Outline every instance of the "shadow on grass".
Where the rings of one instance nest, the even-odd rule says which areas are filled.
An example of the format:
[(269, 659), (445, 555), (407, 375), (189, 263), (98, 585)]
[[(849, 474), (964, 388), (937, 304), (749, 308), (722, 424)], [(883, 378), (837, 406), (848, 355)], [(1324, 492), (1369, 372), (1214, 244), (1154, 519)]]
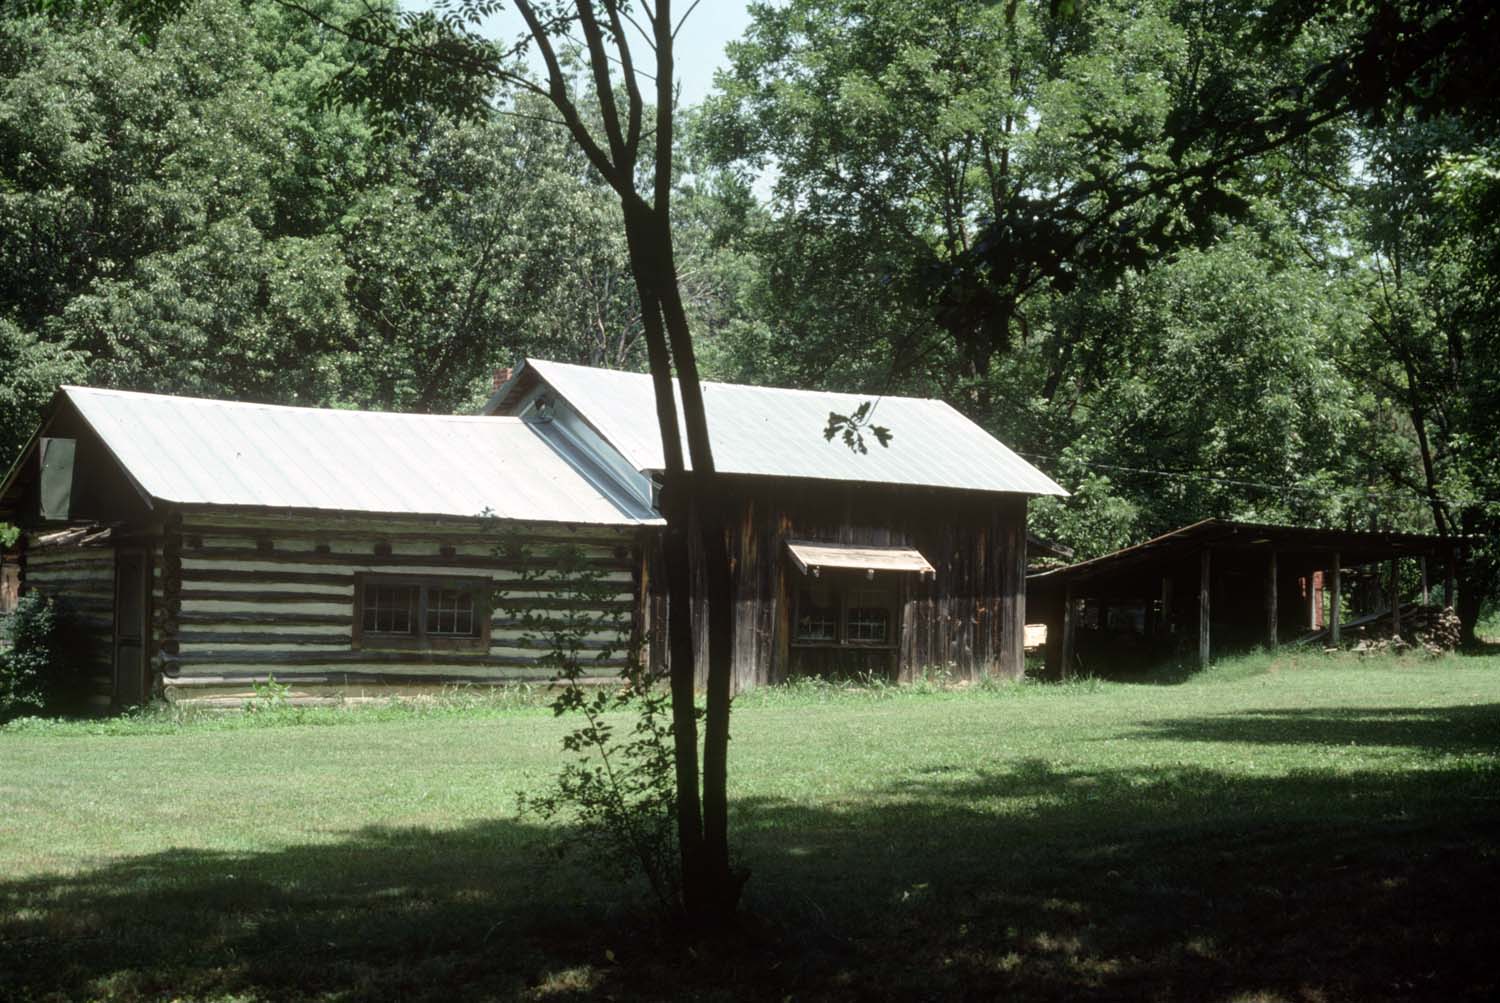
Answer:
[[(1435, 762), (1379, 772), (1307, 771), (1263, 778), (1199, 767), (1070, 771), (1037, 758), (1002, 769), (936, 767), (849, 803), (809, 805), (776, 798), (737, 803), (733, 825), (744, 862), (754, 869), (748, 904), (754, 918), (741, 936), (693, 949), (662, 934), (626, 892), (550, 852), (556, 835), (502, 819), (451, 831), (368, 828), (327, 844), (241, 854), (178, 849), (112, 863), (81, 874), (0, 881), (0, 998), (451, 1000), (455, 999), (792, 999), (1489, 1000), (1497, 992), (1495, 902), (1500, 893), (1496, 771)], [(1320, 742), (1330, 732), (1373, 745), (1413, 712), (1391, 709), (1352, 715), (1277, 711), (1188, 722), (1168, 737), (1205, 741), (1286, 741)], [(1500, 729), (1500, 707), (1423, 710), (1417, 737), (1448, 753), (1476, 750)]]
[(1483, 705), (1434, 707), (1295, 708), (1253, 709), (1206, 717), (1154, 720), (1139, 733), (1144, 737), (1163, 740), (1279, 745), (1404, 747), (1435, 755), (1500, 752), (1500, 705)]
[[(1285, 643), (1275, 651), (1253, 646), (1231, 647), (1223, 651), (1216, 647), (1213, 662), (1207, 670), (1199, 664), (1195, 653), (1184, 651), (1171, 655), (1127, 650), (1122, 652), (1100, 647), (1081, 655), (1081, 674), (1112, 682), (1142, 685), (1176, 686), (1209, 676), (1220, 681), (1262, 675), (1287, 661), (1295, 664), (1318, 665), (1320, 659), (1329, 659), (1328, 664), (1353, 664), (1348, 662), (1339, 663), (1331, 660), (1353, 654), (1347, 647), (1341, 655), (1328, 656), (1321, 647)], [(1482, 641), (1448, 652), (1442, 658), (1464, 660), (1500, 658), (1500, 641)], [(1411, 651), (1406, 656), (1372, 655), (1377, 660), (1406, 657), (1421, 665), (1427, 656)]]

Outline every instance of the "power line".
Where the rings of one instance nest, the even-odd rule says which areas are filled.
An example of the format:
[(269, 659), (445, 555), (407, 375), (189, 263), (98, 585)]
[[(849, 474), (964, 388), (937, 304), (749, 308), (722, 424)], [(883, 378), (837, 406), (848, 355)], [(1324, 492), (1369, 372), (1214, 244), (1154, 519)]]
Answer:
[(1292, 491), (1314, 492), (1320, 489), (1308, 486), (1281, 485), (1231, 478), (1202, 472), (1157, 470), (1120, 465), (1076, 460), (1053, 455), (1024, 453), (1019, 454), (1029, 459), (1048, 460), (1091, 468), (1132, 473), (1164, 478), (1207, 481), (1235, 486), (1285, 492)]
[[(1170, 479), (1206, 481), (1233, 486), (1286, 493), (1294, 492), (1312, 494), (1320, 493), (1323, 489), (1315, 486), (1286, 484), (1281, 485), (1226, 477), (1202, 472), (1158, 470), (1095, 462), (1084, 461), (1053, 455), (1022, 452), (1018, 454), (1029, 459), (1061, 462), (1096, 469), (1109, 470)], [(1471, 504), (1500, 505), (1500, 499), (1473, 499)], [(1376, 488), (1365, 488), (1364, 492), (1368, 497), (1378, 493)]]

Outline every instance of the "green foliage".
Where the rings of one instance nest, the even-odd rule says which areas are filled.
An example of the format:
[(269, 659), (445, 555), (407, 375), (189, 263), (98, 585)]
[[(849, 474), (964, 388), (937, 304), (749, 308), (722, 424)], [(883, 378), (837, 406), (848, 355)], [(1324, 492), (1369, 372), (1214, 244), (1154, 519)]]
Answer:
[[(600, 863), (645, 878), (661, 907), (671, 916), (681, 914), (681, 870), (676, 837), (676, 794), (669, 695), (658, 673), (625, 636), (623, 625), (602, 622), (596, 611), (617, 589), (578, 546), (557, 546), (533, 556), (518, 538), (501, 545), (501, 553), (520, 564), (521, 581), (554, 583), (546, 597), (561, 601), (558, 609), (539, 608), (535, 602), (511, 605), (518, 594), (534, 599), (536, 594), (522, 589), (498, 592), (495, 603), (513, 619), (525, 647), (541, 651), (538, 661), (552, 672), (556, 694), (551, 705), (555, 716), (581, 719), (560, 741), (568, 755), (552, 788), (520, 794), (521, 814), (569, 822), (586, 851)], [(598, 676), (591, 665), (624, 654), (627, 659), (616, 684)], [(628, 712), (634, 720), (622, 734), (613, 717)]]
[[(114, 19), (8, 19), (1, 27), (0, 143), (19, 154), (6, 160), (3, 210), (9, 222), (0, 250), (6, 292), (0, 310), (51, 344), (71, 346), (88, 354), (90, 380), (123, 386), (319, 400), (327, 394), (314, 369), (298, 364), (338, 339), (341, 323), (336, 306), (344, 274), (319, 203), (299, 198), (298, 170), (324, 171), (327, 161), (307, 162), (293, 133), (305, 117), (288, 106), (298, 86), (292, 75), (319, 73), (316, 59), (296, 67), (266, 65), (256, 57), (286, 58), (259, 39), (253, 15), (229, 0), (201, 0), (148, 42)], [(288, 21), (287, 48), (309, 39), (308, 28)]]
[(28, 712), (41, 710), (47, 703), (50, 690), (57, 684), (54, 677), (57, 666), (56, 650), (60, 617), (52, 601), (39, 593), (32, 592), (22, 597), (15, 610), (0, 621), (0, 723)]
[[(0, 18), (0, 361), (16, 376), (0, 393), (0, 466), (8, 465), (58, 382), (305, 404), (329, 404), (437, 412), (471, 407), (486, 396), (489, 370), (527, 354), (630, 368), (640, 364), (640, 319), (626, 256), (618, 202), (535, 97), (523, 97), (459, 122), (433, 103), (419, 103), (391, 122), (370, 105), (341, 103), (341, 82), (368, 50), (275, 0), (190, 0), (184, 3), (68, 6)], [(723, 284), (706, 248), (682, 255), (689, 301), (722, 310)], [(316, 0), (305, 9), (332, 23), (386, 9), (356, 0)]]
[[(6, 374), (0, 384), (0, 468), (8, 468), (35, 430), (37, 416), (59, 384), (81, 382), (84, 378), (84, 360), (77, 352), (41, 341), (36, 335), (25, 332), (4, 317), (0, 315), (0, 373)], [(0, 533), (0, 545), (12, 543)]]
[(1030, 334), (1027, 303), (1147, 266), (1182, 247), (1206, 245), (1219, 235), (1225, 218), (1242, 216), (1263, 172), (1247, 168), (1265, 138), (1279, 88), (1297, 83), (1317, 40), (1301, 35), (1276, 47), (1254, 44), (1259, 5), (1096, 2), (1059, 17), (1037, 3), (801, 1), (757, 8), (747, 38), (730, 48), (734, 68), (718, 78), (723, 92), (708, 103), (704, 141), (715, 164), (748, 176), (774, 163), (773, 217), (759, 245), (768, 262), (768, 292), (794, 336), (819, 354), (803, 365), (839, 360), (848, 377), (871, 381), (894, 354), (898, 381), (907, 378), (904, 362), (985, 382), (993, 359)]
[[(946, 398), (1075, 492), (1034, 506), (1035, 528), (1087, 557), (1209, 515), (1358, 528), (1443, 529), (1478, 536), (1469, 570), (1473, 603), (1500, 591), (1499, 533), (1500, 259), (1491, 5), (1480, 0), (1356, 0), (1347, 4), (1093, 0), (1088, 3), (796, 0), (759, 6), (705, 106), (679, 110), (673, 214), (679, 276), (706, 373), (749, 382)], [(616, 198), (556, 124), (542, 96), (496, 97), (492, 80), (378, 49), (403, 23), (454, 43), (446, 55), (495, 55), (488, 43), (454, 29), (487, 4), (408, 14), (364, 0), (12, 3), (0, 23), (0, 364), (0, 467), (22, 446), (54, 384), (66, 381), (281, 401), (437, 411), (470, 407), (488, 392), (488, 371), (525, 353), (638, 369), (641, 327)], [(830, 415), (829, 433), (858, 450), (903, 430), (870, 425), (866, 415)], [(298, 8), (369, 36), (360, 43), (319, 25)]]
[(1446, 531), (1475, 537), (1457, 609), (1470, 639), (1481, 605), (1500, 590), (1500, 559), (1493, 542), (1500, 523), (1497, 403), (1500, 399), (1500, 317), (1496, 294), (1500, 287), (1500, 243), (1494, 235), (1494, 213), (1500, 205), (1493, 140), (1457, 117), (1420, 121), (1408, 114), (1366, 132), (1366, 170), (1359, 179), (1353, 216), (1363, 255), (1360, 282), (1363, 325), (1344, 362), (1369, 398), (1371, 411), (1408, 429), (1398, 449), (1378, 458), (1388, 479), (1406, 490), (1426, 508), (1431, 522)]
[(275, 715), (285, 713), (291, 706), (289, 698), (291, 686), (276, 680), (273, 673), (268, 673), (266, 679), (252, 683), (254, 696), (244, 702), (243, 709), (246, 714)]

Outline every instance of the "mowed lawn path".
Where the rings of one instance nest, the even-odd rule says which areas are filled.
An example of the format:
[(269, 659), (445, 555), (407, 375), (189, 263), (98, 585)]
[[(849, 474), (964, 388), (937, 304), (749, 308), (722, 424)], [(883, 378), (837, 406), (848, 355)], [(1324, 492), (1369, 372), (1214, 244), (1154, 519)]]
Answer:
[(1180, 684), (1023, 685), (955, 691), (801, 689), (754, 693), (737, 702), (731, 755), (734, 844), (751, 873), (744, 929), (694, 945), (652, 921), (642, 890), (589, 869), (561, 830), (516, 817), (516, 795), (551, 776), (563, 727), (545, 709), (489, 707), (314, 712), (298, 722), (209, 721), (13, 727), (0, 732), (0, 999), (164, 1000), (713, 999), (1489, 1000), (1500, 993), (1500, 657), (1458, 656), (1436, 661), (1279, 656), (1232, 661)]

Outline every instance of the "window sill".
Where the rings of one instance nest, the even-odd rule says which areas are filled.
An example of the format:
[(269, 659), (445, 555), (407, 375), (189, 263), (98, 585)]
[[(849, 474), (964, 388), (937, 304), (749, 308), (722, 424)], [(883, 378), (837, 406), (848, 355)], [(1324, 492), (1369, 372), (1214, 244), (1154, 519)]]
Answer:
[(900, 646), (893, 642), (876, 643), (872, 642), (821, 642), (792, 640), (790, 644), (790, 648), (834, 650), (871, 650), (876, 651), (895, 650)]
[(356, 651), (387, 652), (395, 651), (412, 652), (469, 652), (486, 653), (489, 648), (489, 639), (484, 637), (466, 638), (415, 638), (408, 636), (381, 636), (367, 633), (351, 647)]

